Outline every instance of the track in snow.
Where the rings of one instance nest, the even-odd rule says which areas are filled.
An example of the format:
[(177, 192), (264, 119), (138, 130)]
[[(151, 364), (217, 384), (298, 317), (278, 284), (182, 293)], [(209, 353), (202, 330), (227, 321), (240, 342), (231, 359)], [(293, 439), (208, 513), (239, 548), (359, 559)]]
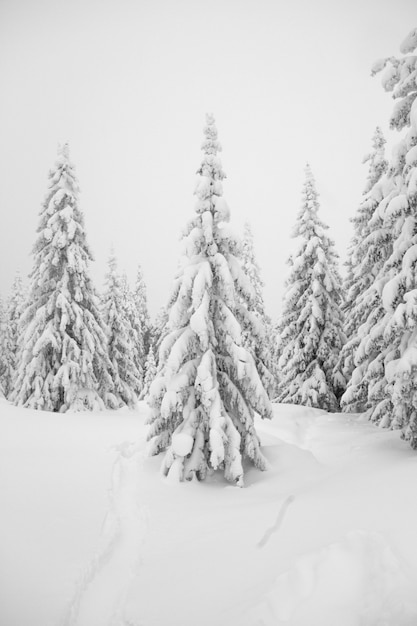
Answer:
[(140, 565), (142, 545), (147, 531), (149, 514), (146, 506), (140, 506), (137, 493), (139, 468), (143, 461), (143, 455), (131, 444), (125, 443), (115, 448), (117, 456), (113, 466), (109, 496), (109, 508), (103, 526), (97, 550), (84, 572), (77, 586), (74, 596), (61, 626), (142, 626), (139, 622), (129, 621), (125, 614), (125, 605), (132, 581)]

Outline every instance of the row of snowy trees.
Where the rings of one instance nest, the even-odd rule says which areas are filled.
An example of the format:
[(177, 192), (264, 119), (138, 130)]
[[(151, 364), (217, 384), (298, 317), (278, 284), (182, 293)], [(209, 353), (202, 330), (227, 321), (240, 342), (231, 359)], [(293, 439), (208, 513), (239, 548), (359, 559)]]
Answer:
[(390, 58), (377, 63), (373, 72), (384, 70), (383, 86), (398, 98), (390, 126), (405, 132), (389, 163), (384, 154), (385, 139), (378, 127), (375, 133), (364, 196), (353, 222), (354, 233), (349, 250), (347, 278), (341, 281), (335, 248), (319, 215), (318, 197), (312, 172), (308, 166), (294, 233), (300, 244), (291, 258), (282, 315), (275, 329), (266, 314), (250, 228), (246, 227), (242, 242), (229, 229), (230, 211), (222, 196), (224, 174), (218, 154), (220, 148), (213, 116), (207, 116), (202, 162), (197, 176), (195, 213), (183, 233), (183, 256), (170, 300), (158, 319), (151, 339), (147, 314), (126, 280), (118, 274), (114, 255), (110, 257), (105, 289), (100, 303), (89, 276), (90, 253), (86, 240), (83, 217), (78, 204), (78, 185), (66, 146), (60, 150), (40, 219), (29, 296), (10, 299), (2, 337), (0, 375), (6, 395), (17, 404), (55, 411), (74, 409), (133, 406), (138, 397), (149, 396), (151, 411), (149, 436), (151, 453), (166, 452), (162, 470), (181, 479), (201, 478), (220, 468), (227, 479), (242, 485), (244, 456), (263, 470), (266, 464), (254, 426), (254, 416), (272, 417), (270, 399), (333, 410), (367, 411), (370, 418), (384, 426), (402, 429), (403, 435), (417, 448), (417, 223), (417, 61), (410, 53), (417, 47), (417, 30), (413, 30), (402, 45), (403, 59)]
[[(17, 371), (30, 378), (30, 368), (22, 365), (23, 352), (18, 350), (19, 344), (23, 346), (35, 372), (48, 371), (50, 381), (57, 373), (48, 365), (65, 366), (60, 361), (63, 354), (69, 370), (81, 357), (88, 360), (93, 352), (98, 352), (90, 341), (104, 346), (112, 366), (111, 377), (118, 391), (119, 400), (126, 404), (131, 404), (132, 394), (143, 395), (141, 380), (149, 387), (161, 337), (166, 330), (168, 314), (165, 308), (152, 326), (148, 313), (144, 280), (139, 266), (134, 290), (130, 289), (126, 275), (119, 275), (115, 253), (109, 256), (104, 291), (99, 297), (90, 278), (90, 265), (92, 256), (87, 244), (83, 216), (79, 207), (78, 184), (67, 144), (59, 148), (55, 167), (50, 173), (49, 189), (41, 210), (38, 237), (33, 250), (34, 265), (31, 273), (29, 291), (18, 274), (13, 284), (11, 294), (4, 306), (0, 299), (0, 379), (5, 396), (16, 398), (12, 388), (16, 386)], [(255, 259), (253, 237), (250, 226), (246, 223), (242, 244), (242, 264), (256, 292), (255, 304), (258, 323), (263, 324), (266, 318), (259, 269)], [(39, 406), (30, 391), (21, 394), (19, 403), (34, 408), (47, 408), (51, 410), (66, 410), (75, 406), (71, 401), (42, 406), (46, 389), (38, 377), (38, 390), (41, 400)], [(266, 366), (271, 366), (266, 344), (258, 345), (246, 331), (247, 342), (251, 341), (267, 385), (272, 389), (273, 381)], [(66, 387), (92, 390), (91, 381), (75, 377), (75, 372)], [(109, 407), (115, 405), (115, 394), (111, 392), (103, 403)], [(82, 342), (87, 336), (90, 342), (90, 352)], [(81, 363), (80, 370), (85, 371), (92, 369), (85, 363)], [(145, 358), (149, 353), (151, 362), (147, 368)], [(24, 335), (30, 325), (30, 337)], [(107, 337), (104, 341), (100, 328)], [(87, 403), (84, 408), (93, 408)], [(50, 351), (55, 348), (55, 355)]]
[(87, 243), (83, 216), (79, 207), (79, 189), (74, 167), (69, 158), (68, 144), (59, 149), (55, 167), (49, 174), (50, 182), (49, 189), (41, 210), (37, 238), (33, 250), (34, 265), (30, 277), (30, 286), (27, 294), (19, 276), (15, 279), (9, 300), (0, 312), (0, 382), (3, 394), (18, 405), (38, 409), (58, 411), (104, 408), (118, 408), (123, 405), (134, 406), (143, 389), (145, 368), (148, 388), (150, 376), (156, 374), (152, 352), (146, 365), (150, 326), (143, 275), (139, 267), (134, 289), (130, 289), (126, 278), (118, 275), (114, 254), (110, 258), (104, 294), (100, 300), (91, 279), (89, 266), (92, 256)]
[(386, 91), (392, 91), (396, 101), (390, 120), (390, 128), (403, 133), (396, 145), (389, 160), (385, 155), (385, 139), (379, 126), (375, 131), (372, 152), (364, 158), (369, 168), (363, 199), (352, 221), (354, 233), (348, 253), (348, 273), (342, 285), (337, 270), (333, 246), (317, 216), (317, 197), (311, 173), (308, 169), (301, 209), (294, 234), (302, 239), (299, 250), (290, 260), (291, 272), (288, 280), (282, 315), (279, 325), (277, 356), (282, 377), (278, 389), (278, 401), (304, 404), (334, 410), (340, 397), (341, 410), (351, 412), (366, 412), (370, 419), (383, 427), (401, 429), (403, 438), (409, 441), (413, 448), (417, 448), (417, 55), (411, 54), (417, 47), (417, 29), (413, 29), (401, 45), (402, 57), (382, 59), (375, 64), (372, 73), (383, 72), (382, 85)]
[[(209, 471), (222, 468), (228, 480), (243, 484), (243, 457), (248, 457), (263, 470), (266, 464), (254, 426), (255, 413), (271, 418), (272, 411), (268, 394), (274, 393), (272, 324), (265, 314), (259, 270), (255, 260), (252, 233), (247, 225), (242, 243), (228, 227), (229, 210), (222, 197), (223, 171), (217, 153), (220, 149), (214, 119), (208, 115), (197, 191), (196, 215), (187, 226), (184, 238), (184, 259), (169, 303), (156, 322), (152, 338), (142, 289), (131, 292), (126, 278), (119, 275), (114, 255), (110, 256), (104, 291), (100, 302), (91, 279), (89, 269), (92, 256), (87, 244), (83, 218), (79, 207), (78, 184), (67, 146), (60, 148), (55, 168), (51, 171), (49, 190), (41, 211), (37, 238), (33, 251), (34, 263), (27, 296), (16, 286), (21, 298), (15, 306), (13, 295), (9, 302), (1, 335), (4, 348), (13, 334), (14, 347), (4, 351), (14, 355), (11, 363), (5, 362), (0, 371), (4, 392), (15, 404), (31, 408), (56, 411), (114, 408), (134, 405), (138, 396), (149, 395), (152, 409), (150, 435), (152, 453), (168, 448), (164, 464), (165, 472), (173, 472), (182, 478), (204, 478)], [(146, 341), (149, 349), (147, 363), (143, 368)], [(157, 349), (157, 372), (153, 349)]]

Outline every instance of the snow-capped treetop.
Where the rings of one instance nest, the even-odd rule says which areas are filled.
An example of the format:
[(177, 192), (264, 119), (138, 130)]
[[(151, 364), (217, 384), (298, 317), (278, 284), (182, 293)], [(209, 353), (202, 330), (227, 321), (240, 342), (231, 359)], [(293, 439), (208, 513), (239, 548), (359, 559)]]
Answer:
[(150, 318), (148, 310), (146, 286), (142, 269), (140, 265), (138, 265), (136, 277), (133, 292), (133, 297), (142, 329), (142, 334), (144, 335), (149, 332), (150, 322)]
[[(53, 196), (54, 204), (48, 207), (48, 212), (53, 213), (54, 206), (58, 204), (64, 196), (64, 192), (67, 199), (67, 205), (74, 201), (78, 201), (80, 189), (76, 175), (74, 165), (70, 159), (69, 144), (65, 143), (63, 146), (59, 146), (54, 170), (51, 170), (49, 175), (51, 182), (50, 186), (54, 191)], [(57, 191), (61, 189), (61, 194)]]
[[(295, 257), (299, 257), (300, 253), (309, 255), (313, 249), (320, 250), (323, 246), (326, 250), (326, 263), (330, 263), (338, 281), (340, 281), (339, 273), (337, 268), (338, 258), (333, 242), (326, 233), (329, 227), (319, 218), (318, 211), (320, 206), (318, 201), (319, 195), (317, 191), (314, 177), (310, 166), (307, 162), (305, 169), (305, 180), (302, 191), (302, 201), (297, 215), (296, 222), (291, 235), (294, 238), (300, 238), (299, 251), (290, 262), (296, 271), (299, 261)], [(321, 262), (322, 256), (320, 252), (318, 252), (319, 257), (317, 261)]]
[(65, 143), (61, 145), (59, 143), (58, 148), (58, 156), (62, 156), (63, 159), (68, 161), (69, 159), (69, 144), (70, 143), (66, 142)]
[(385, 157), (385, 148), (386, 140), (382, 132), (381, 128), (377, 125), (372, 141), (372, 151), (363, 158), (363, 163), (368, 163), (369, 165), (367, 180), (363, 193), (367, 194), (381, 177), (384, 172), (387, 171), (388, 163), (387, 159)]
[(300, 237), (306, 240), (310, 240), (313, 235), (322, 237), (328, 226), (323, 223), (318, 216), (319, 204), (318, 199), (319, 195), (316, 189), (314, 177), (312, 173), (310, 165), (307, 163), (305, 167), (305, 180), (302, 191), (302, 201), (297, 216), (295, 225), (292, 234), (292, 238)]
[[(221, 152), (222, 148), (220, 143), (217, 139), (218, 135), (214, 117), (212, 114), (206, 114), (206, 125), (203, 131), (205, 135), (205, 139), (202, 143), (201, 148), (206, 155), (211, 155), (216, 156), (217, 152)], [(225, 174), (223, 173), (221, 178), (225, 178)]]
[(250, 225), (247, 221), (244, 225), (244, 229), (242, 245), (242, 260), (243, 268), (255, 291), (255, 309), (261, 316), (265, 315), (263, 294), (262, 289), (264, 285), (260, 275), (260, 269), (255, 257), (253, 232)]

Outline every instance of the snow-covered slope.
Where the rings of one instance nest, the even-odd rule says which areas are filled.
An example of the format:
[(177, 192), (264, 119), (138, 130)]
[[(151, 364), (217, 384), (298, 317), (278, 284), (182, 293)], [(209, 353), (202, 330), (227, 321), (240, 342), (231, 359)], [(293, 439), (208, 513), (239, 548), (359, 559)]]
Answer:
[(279, 626), (415, 626), (417, 619), (417, 545), (414, 536), (417, 525), (417, 454), (399, 439), (398, 433), (379, 430), (358, 416), (334, 414), (290, 405), (276, 405), (274, 420), (256, 424), (271, 468), (264, 474), (248, 465), (244, 490), (231, 486), (219, 473), (203, 483), (174, 484), (159, 474), (160, 458), (146, 458), (146, 405), (141, 403), (137, 412), (127, 411), (60, 415), (19, 409), (0, 399), (0, 626)]

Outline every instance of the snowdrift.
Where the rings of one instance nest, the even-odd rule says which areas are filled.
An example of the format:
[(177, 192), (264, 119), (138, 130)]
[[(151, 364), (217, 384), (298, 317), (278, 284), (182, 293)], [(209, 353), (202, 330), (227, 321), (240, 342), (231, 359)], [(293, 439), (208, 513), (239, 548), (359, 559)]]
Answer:
[(19, 409), (0, 399), (0, 492), (3, 500), (0, 520), (0, 624), (6, 626), (277, 626), (414, 626), (417, 622), (417, 546), (413, 536), (417, 521), (417, 504), (413, 488), (417, 478), (417, 455), (393, 432), (377, 429), (358, 415), (335, 414), (289, 405), (274, 405), (274, 420), (256, 424), (270, 468), (263, 473), (247, 465), (244, 490), (231, 486), (218, 472), (203, 483), (172, 484), (159, 474), (160, 458), (146, 457), (146, 404), (140, 403), (139, 410), (61, 415)]

